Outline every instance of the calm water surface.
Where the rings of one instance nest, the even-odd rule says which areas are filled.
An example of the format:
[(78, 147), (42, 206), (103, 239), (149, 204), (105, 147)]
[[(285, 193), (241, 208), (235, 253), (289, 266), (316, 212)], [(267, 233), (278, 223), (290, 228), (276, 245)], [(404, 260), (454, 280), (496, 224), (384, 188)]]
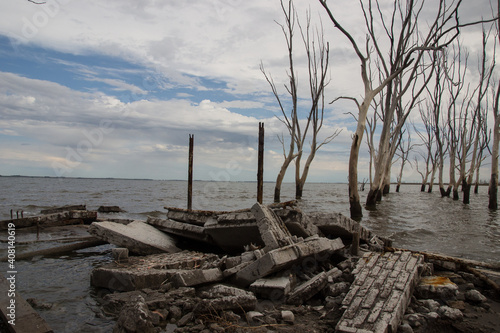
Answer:
[[(403, 185), (400, 193), (392, 193), (385, 197), (375, 211), (365, 211), (361, 223), (378, 234), (393, 239), (394, 246), (492, 262), (500, 262), (500, 215), (487, 209), (487, 187), (480, 187), (480, 194), (472, 195), (470, 205), (440, 197), (439, 193), (422, 193), (419, 186)], [(109, 215), (118, 218), (146, 219), (148, 215), (165, 217), (165, 206), (186, 207), (187, 183), (182, 181), (121, 180), (117, 179), (68, 179), (9, 177), (0, 177), (0, 219), (10, 219), (10, 211), (24, 211), (24, 216), (37, 215), (42, 209), (71, 204), (86, 204), (88, 209), (94, 210), (103, 205), (118, 205), (127, 212)], [(109, 332), (114, 324), (110, 319), (95, 316), (99, 311), (96, 302), (98, 291), (90, 287), (89, 277), (92, 269), (111, 260), (110, 245), (100, 247), (79, 251), (68, 256), (34, 259), (17, 263), (18, 276), (18, 290), (24, 298), (36, 298), (41, 301), (54, 304), (51, 309), (39, 311), (56, 332)], [(230, 210), (252, 207), (256, 200), (256, 184), (252, 182), (199, 182), (194, 183), (193, 209)], [(300, 207), (307, 212), (341, 212), (348, 217), (349, 211), (346, 184), (312, 184), (306, 184)], [(54, 241), (35, 244), (19, 245), (18, 252), (60, 245)], [(274, 183), (264, 183), (264, 201), (271, 204), (273, 197)], [(282, 201), (293, 199), (295, 184), (284, 184)], [(1, 243), (0, 255), (5, 255), (6, 243)], [(2, 272), (7, 272), (6, 263), (1, 263)], [(367, 192), (361, 192), (363, 202)]]

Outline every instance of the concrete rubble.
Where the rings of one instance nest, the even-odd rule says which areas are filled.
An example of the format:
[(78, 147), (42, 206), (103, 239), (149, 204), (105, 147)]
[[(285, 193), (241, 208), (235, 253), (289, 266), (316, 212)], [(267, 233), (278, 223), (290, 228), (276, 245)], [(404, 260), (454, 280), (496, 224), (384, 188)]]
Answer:
[(175, 245), (174, 240), (170, 236), (143, 222), (139, 221), (135, 221), (126, 225), (119, 223), (107, 221), (101, 222), (93, 222), (87, 231), (92, 235), (96, 237), (118, 246), (128, 248), (130, 252), (142, 255), (167, 252), (170, 253), (181, 251)]
[[(457, 287), (458, 282), (465, 283), (463, 276), (456, 273), (443, 277), (442, 271), (434, 271), (433, 264), (425, 263), (422, 255), (402, 251), (384, 252), (390, 241), (378, 237), (358, 223), (339, 214), (305, 214), (290, 203), (279, 206), (257, 204), (250, 209), (231, 212), (191, 211), (170, 207), (166, 219), (148, 217), (147, 223), (134, 222), (118, 227), (110, 222), (94, 222), (88, 231), (125, 249), (115, 249), (115, 261), (93, 269), (90, 280), (93, 286), (109, 292), (102, 300), (101, 308), (106, 315), (114, 316), (117, 320), (114, 332), (158, 332), (162, 330), (180, 332), (244, 332), (246, 326), (264, 332), (268, 329), (286, 332), (309, 331), (363, 332), (394, 332), (398, 330), (418, 332), (418, 328), (442, 321), (460, 322), (467, 303), (479, 307), (488, 303), (487, 298), (472, 286), (467, 289)], [(153, 229), (168, 238), (159, 241), (165, 248), (150, 243), (148, 246), (158, 252), (140, 256), (136, 246), (142, 233)], [(126, 243), (123, 235), (110, 237), (107, 228), (111, 225), (121, 231), (125, 227), (135, 231), (128, 234)], [(356, 233), (361, 241), (361, 256), (353, 256), (350, 247)], [(127, 257), (124, 253), (127, 248), (131, 254)]]

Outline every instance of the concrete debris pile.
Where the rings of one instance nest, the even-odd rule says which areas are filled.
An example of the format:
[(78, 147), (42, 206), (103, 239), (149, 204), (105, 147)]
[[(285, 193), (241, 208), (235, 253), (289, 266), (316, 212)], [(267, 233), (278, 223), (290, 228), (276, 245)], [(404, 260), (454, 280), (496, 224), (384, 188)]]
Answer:
[[(339, 214), (304, 214), (291, 203), (266, 206), (257, 203), (251, 209), (229, 212), (190, 211), (170, 208), (166, 219), (148, 218), (147, 223), (136, 221), (125, 225), (117, 222), (94, 222), (89, 229), (90, 234), (121, 247), (113, 250), (114, 261), (93, 270), (90, 284), (107, 292), (102, 299), (103, 312), (116, 318), (115, 332), (244, 332), (251, 326), (252, 331), (265, 332), (269, 329), (286, 332), (310, 331), (365, 332), (396, 332), (400, 323), (424, 326), (421, 315), (410, 316), (406, 310), (426, 302), (412, 298), (414, 290), (423, 297), (432, 297), (433, 288), (426, 289), (420, 282), (421, 275), (429, 275), (433, 272), (432, 265), (425, 263), (422, 255), (404, 251), (380, 253), (391, 243), (378, 237), (355, 222)], [(440, 302), (439, 307), (433, 306), (437, 319), (453, 317), (453, 311), (443, 307)], [(361, 240), (362, 257), (352, 256), (353, 237)], [(483, 303), (481, 296), (471, 291), (467, 297), (478, 304)], [(129, 252), (140, 256), (129, 256)]]

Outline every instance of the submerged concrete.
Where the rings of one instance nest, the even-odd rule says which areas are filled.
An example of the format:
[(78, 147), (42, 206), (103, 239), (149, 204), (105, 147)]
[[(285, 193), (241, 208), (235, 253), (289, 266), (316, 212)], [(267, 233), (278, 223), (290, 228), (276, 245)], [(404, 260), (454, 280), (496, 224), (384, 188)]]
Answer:
[[(19, 293), (15, 292), (15, 282), (11, 285), (6, 278), (2, 276), (0, 279), (0, 290), (3, 290), (0, 294), (0, 311), (1, 319), (6, 325), (9, 332), (18, 333), (52, 333), (53, 331), (41, 316), (23, 299)], [(10, 297), (8, 291), (13, 290), (13, 297)]]
[(143, 222), (139, 221), (135, 221), (127, 225), (113, 222), (93, 222), (89, 228), (88, 232), (98, 238), (106, 241), (119, 247), (123, 247), (128, 248), (131, 252), (144, 255), (167, 252), (172, 253), (181, 251), (175, 245), (174, 241), (170, 236)]

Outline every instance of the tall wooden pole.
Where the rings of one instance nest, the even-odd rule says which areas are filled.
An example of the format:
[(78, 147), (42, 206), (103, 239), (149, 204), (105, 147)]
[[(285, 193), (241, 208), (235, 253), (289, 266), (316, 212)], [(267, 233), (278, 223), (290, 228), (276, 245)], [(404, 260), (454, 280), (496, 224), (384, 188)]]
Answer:
[(258, 161), (257, 184), (257, 200), (261, 205), (263, 201), (263, 177), (264, 147), (264, 123), (259, 122), (259, 136), (258, 157)]
[(187, 208), (188, 210), (192, 210), (192, 193), (193, 173), (193, 158), (194, 138), (194, 134), (190, 134), (189, 137), (189, 152), (188, 173), (188, 197)]

